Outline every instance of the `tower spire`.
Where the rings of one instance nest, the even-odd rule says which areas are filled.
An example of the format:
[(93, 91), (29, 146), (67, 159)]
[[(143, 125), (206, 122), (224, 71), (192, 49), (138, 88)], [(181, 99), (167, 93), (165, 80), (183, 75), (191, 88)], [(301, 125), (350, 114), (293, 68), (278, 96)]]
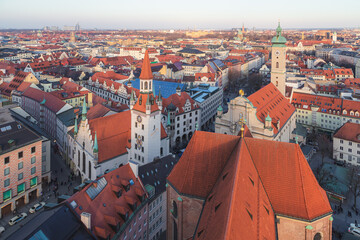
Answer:
[(153, 79), (149, 57), (148, 50), (146, 50), (145, 53), (141, 70), (140, 79), (141, 80), (149, 80)]
[(78, 131), (78, 126), (77, 117), (75, 117), (75, 122), (74, 126), (75, 124), (74, 129), (74, 134), (77, 135)]
[(82, 109), (82, 120), (85, 121), (87, 117), (87, 109), (86, 100), (84, 96), (84, 99)]
[(93, 147), (93, 151), (94, 153), (98, 153), (98, 147), (97, 136), (97, 132), (95, 131), (94, 143)]

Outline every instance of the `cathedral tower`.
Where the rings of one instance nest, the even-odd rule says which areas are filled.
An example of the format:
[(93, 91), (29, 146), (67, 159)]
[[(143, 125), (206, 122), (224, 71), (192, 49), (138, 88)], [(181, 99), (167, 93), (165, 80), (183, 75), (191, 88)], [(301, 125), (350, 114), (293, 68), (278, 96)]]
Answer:
[(282, 30), (280, 26), (280, 21), (279, 24), (276, 30), (276, 36), (272, 38), (271, 44), (272, 42), (272, 52), (271, 57), (272, 55), (271, 74), (271, 81), (285, 97), (285, 92), (286, 70), (286, 38), (281, 35)]

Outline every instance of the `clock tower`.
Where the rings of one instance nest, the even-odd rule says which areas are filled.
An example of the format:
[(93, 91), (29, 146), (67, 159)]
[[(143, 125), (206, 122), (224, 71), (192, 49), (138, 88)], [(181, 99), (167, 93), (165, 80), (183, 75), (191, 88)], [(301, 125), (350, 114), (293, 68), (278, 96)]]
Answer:
[(271, 55), (272, 59), (271, 64), (271, 81), (285, 97), (285, 92), (286, 70), (286, 45), (285, 45), (287, 41), (286, 38), (281, 35), (282, 30), (280, 26), (280, 21), (276, 30), (276, 36), (274, 36), (271, 42), (272, 44), (272, 51)]
[(161, 118), (162, 102), (161, 95), (156, 101), (153, 91), (153, 79), (148, 52), (147, 50), (146, 50), (142, 66), (140, 78), (140, 93), (135, 103), (135, 99), (134, 92), (131, 93), (130, 105), (131, 113), (131, 154), (129, 155), (131, 160), (136, 162), (140, 165), (146, 164), (153, 161), (155, 157), (160, 157), (161, 147)]

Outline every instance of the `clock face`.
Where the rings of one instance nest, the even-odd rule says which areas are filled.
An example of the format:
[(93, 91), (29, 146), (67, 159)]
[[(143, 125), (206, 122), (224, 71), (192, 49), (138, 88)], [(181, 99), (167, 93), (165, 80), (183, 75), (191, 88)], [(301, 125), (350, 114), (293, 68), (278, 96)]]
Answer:
[(275, 53), (275, 55), (279, 56), (280, 54), (281, 53), (277, 50)]
[(140, 124), (142, 121), (142, 120), (141, 116), (137, 116), (137, 120)]
[(142, 143), (141, 136), (138, 136), (136, 140), (137, 146), (138, 144), (138, 149), (141, 149), (142, 145)]

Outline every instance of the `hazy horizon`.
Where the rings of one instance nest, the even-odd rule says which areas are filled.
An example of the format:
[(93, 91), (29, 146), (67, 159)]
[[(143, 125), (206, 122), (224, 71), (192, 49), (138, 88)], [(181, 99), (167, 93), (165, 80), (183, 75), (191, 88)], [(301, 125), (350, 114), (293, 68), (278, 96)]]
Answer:
[(30, 2), (23, 0), (14, 0), (10, 1), (0, 0), (0, 29), (40, 29), (46, 26), (57, 26), (61, 29), (65, 26), (73, 26), (78, 22), (83, 29), (107, 29), (116, 30), (120, 29), (139, 30), (187, 29), (211, 29), (218, 30), (223, 29), (240, 28), (244, 24), (247, 29), (275, 29), (279, 18), (281, 20), (281, 24), (284, 29), (324, 29), (347, 28), (357, 28), (360, 24), (360, 18), (356, 10), (360, 8), (360, 1), (344, 0), (340, 4), (349, 8), (345, 11), (339, 11), (337, 4), (330, 4), (329, 1), (321, 0), (316, 1), (304, 0), (300, 3), (291, 4), (284, 0), (271, 1), (259, 0), (255, 4), (251, 2), (242, 2), (234, 0), (225, 0), (221, 2), (212, 0), (204, 1), (196, 1), (184, 0), (174, 4), (164, 0), (146, 1), (142, 0), (127, 2), (112, 0), (72, 0), (55, 1), (35, 0)]

